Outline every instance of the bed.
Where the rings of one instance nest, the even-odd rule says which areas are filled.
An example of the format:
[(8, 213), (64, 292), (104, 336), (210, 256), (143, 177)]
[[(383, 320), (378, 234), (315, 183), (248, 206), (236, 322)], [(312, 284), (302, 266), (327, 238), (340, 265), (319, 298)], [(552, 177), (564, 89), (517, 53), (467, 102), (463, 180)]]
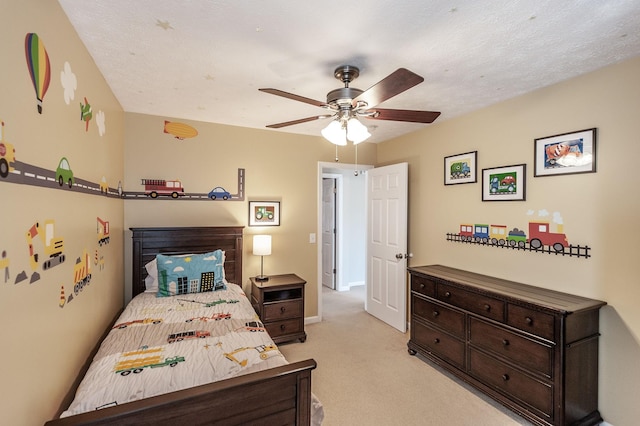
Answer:
[[(171, 424), (206, 425), (292, 424), (301, 425), (319, 424), (323, 415), (322, 406), (311, 394), (311, 371), (317, 367), (313, 359), (290, 363), (284, 359), (267, 333), (241, 288), (242, 278), (243, 227), (175, 227), (171, 228), (133, 228), (132, 300), (91, 354), (92, 368), (87, 364), (64, 402), (57, 418), (45, 424), (51, 426), (84, 424), (153, 425)], [(202, 278), (197, 285), (213, 287), (212, 291), (177, 290), (177, 294), (159, 298), (144, 289), (151, 284), (147, 265), (157, 257), (159, 264), (188, 262), (188, 268), (199, 259), (216, 259), (216, 265), (222, 267), (224, 280)], [(128, 401), (117, 402), (111, 392), (119, 386), (124, 387)], [(186, 385), (186, 371), (194, 373), (196, 385)], [(155, 386), (162, 381), (171, 391), (158, 391)], [(171, 273), (157, 266), (160, 276)], [(92, 386), (90, 378), (102, 380)], [(85, 395), (85, 399), (75, 398), (76, 393)], [(196, 285), (190, 278), (184, 285)], [(203, 365), (213, 365), (210, 373)], [(163, 284), (171, 280), (159, 279)]]

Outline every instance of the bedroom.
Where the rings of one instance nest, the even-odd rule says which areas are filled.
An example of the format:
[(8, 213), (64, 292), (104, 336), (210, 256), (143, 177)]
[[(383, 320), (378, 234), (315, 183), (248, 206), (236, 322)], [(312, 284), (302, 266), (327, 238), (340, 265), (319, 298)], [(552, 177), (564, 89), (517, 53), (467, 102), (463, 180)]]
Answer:
[[(414, 256), (410, 265), (440, 263), (607, 301), (600, 314), (600, 410), (607, 423), (616, 426), (630, 425), (640, 414), (633, 394), (640, 379), (640, 315), (637, 308), (640, 293), (633, 267), (638, 254), (636, 222), (640, 208), (636, 178), (620, 179), (639, 156), (637, 112), (640, 108), (640, 60), (635, 58), (383, 143), (360, 145), (358, 163), (380, 165), (408, 161), (410, 172), (409, 247)], [(238, 168), (246, 169), (247, 197), (282, 202), (282, 224), (273, 234), (273, 254), (267, 261), (269, 274), (293, 272), (317, 284), (317, 247), (307, 241), (309, 233), (316, 232), (317, 218), (302, 213), (316, 207), (317, 163), (334, 161), (334, 147), (319, 136), (304, 136), (191, 121), (184, 121), (198, 129), (200, 143), (187, 140), (179, 142), (160, 132), (165, 120), (173, 118), (124, 112), (56, 2), (27, 1), (7, 5), (0, 54), (4, 62), (1, 116), (4, 139), (15, 146), (17, 160), (51, 169), (66, 155), (76, 176), (98, 182), (104, 175), (111, 188), (121, 179), (124, 190), (139, 191), (141, 178), (156, 178), (159, 170), (171, 169), (161, 177), (182, 179), (185, 186), (204, 192), (217, 185), (235, 187)], [(3, 327), (2, 342), (15, 342), (3, 367), (2, 418), (13, 424), (40, 424), (53, 416), (91, 348), (122, 306), (125, 290), (120, 283), (129, 281), (130, 226), (247, 225), (247, 202), (174, 202), (167, 200), (129, 201), (2, 182), (4, 227), (0, 239), (0, 250), (8, 252), (10, 279), (2, 282), (0, 302), (2, 322), (16, 322), (16, 327)], [(533, 138), (592, 127), (598, 127), (598, 169), (596, 173), (552, 178), (534, 178), (530, 170), (526, 203), (482, 203), (478, 185), (443, 186), (442, 163), (445, 156), (478, 149), (481, 168), (525, 162), (532, 168)], [(445, 236), (463, 222), (477, 218), (463, 211), (435, 208), (458, 203), (461, 198), (469, 199), (467, 210), (483, 216), (477, 220), (507, 221), (525, 216), (528, 209), (561, 211), (566, 220), (565, 230), (574, 240), (593, 248), (591, 259), (576, 259), (525, 253), (505, 253), (499, 269), (495, 267), (489, 251), (447, 242)], [(111, 240), (104, 253), (104, 268), (73, 301), (59, 307), (61, 284), (69, 282), (68, 269), (50, 268), (38, 282), (13, 284), (19, 272), (29, 269), (25, 232), (36, 222), (55, 221), (55, 234), (64, 240), (68, 265), (95, 239), (96, 216), (110, 221)], [(24, 34), (35, 31), (44, 38), (52, 59), (52, 81), (40, 114), (24, 62)], [(85, 123), (78, 119), (78, 106), (84, 96), (93, 99), (96, 117), (99, 110), (106, 114), (107, 131), (100, 137), (95, 120), (86, 132)], [(65, 60), (70, 62), (79, 80), (75, 99), (67, 105), (58, 79)], [(260, 259), (251, 255), (249, 240), (245, 245), (244, 277), (259, 274)], [(317, 292), (309, 291), (305, 312), (307, 318), (317, 315)], [(341, 152), (341, 163), (355, 162), (352, 150)], [(175, 147), (189, 164), (176, 163)], [(246, 227), (245, 236), (264, 231)], [(422, 217), (424, 210), (431, 215), (427, 222)]]

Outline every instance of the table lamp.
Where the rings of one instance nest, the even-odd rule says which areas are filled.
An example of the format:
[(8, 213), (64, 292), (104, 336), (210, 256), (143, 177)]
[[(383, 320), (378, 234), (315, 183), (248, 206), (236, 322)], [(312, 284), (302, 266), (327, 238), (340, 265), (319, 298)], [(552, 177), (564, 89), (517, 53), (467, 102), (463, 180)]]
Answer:
[(264, 256), (271, 255), (271, 235), (254, 235), (253, 240), (253, 255), (257, 255), (261, 256), (261, 272), (259, 276), (255, 277), (256, 281), (266, 281), (270, 278), (264, 275), (263, 270), (263, 260)]

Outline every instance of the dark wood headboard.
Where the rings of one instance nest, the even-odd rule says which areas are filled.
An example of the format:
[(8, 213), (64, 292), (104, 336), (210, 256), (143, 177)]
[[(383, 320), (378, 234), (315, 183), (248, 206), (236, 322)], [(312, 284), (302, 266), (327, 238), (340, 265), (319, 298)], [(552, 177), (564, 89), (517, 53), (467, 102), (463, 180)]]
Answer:
[(235, 283), (242, 286), (243, 226), (231, 226), (227, 227), (173, 227), (151, 228), (130, 228), (133, 233), (132, 288), (132, 298), (146, 289), (144, 281), (147, 275), (145, 265), (160, 253), (168, 255), (210, 252), (221, 248), (225, 253), (225, 275), (228, 282)]

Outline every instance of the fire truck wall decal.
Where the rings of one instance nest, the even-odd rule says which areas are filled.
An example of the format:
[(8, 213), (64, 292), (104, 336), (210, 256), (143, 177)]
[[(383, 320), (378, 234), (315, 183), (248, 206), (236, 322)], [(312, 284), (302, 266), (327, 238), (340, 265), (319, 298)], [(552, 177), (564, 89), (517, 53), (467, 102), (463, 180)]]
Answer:
[(245, 169), (239, 167), (237, 175), (237, 193), (232, 193), (221, 186), (212, 186), (212, 189), (207, 192), (187, 192), (182, 183), (179, 179), (168, 180), (162, 179), (141, 179), (140, 185), (145, 188), (141, 191), (134, 192), (128, 191), (123, 192), (122, 197), (126, 199), (161, 199), (184, 200), (202, 200), (225, 201), (244, 201), (245, 197)]
[[(518, 228), (503, 224), (477, 223), (469, 223), (461, 224), (457, 233), (446, 233), (446, 241), (474, 244), (497, 248), (502, 248), (575, 257), (590, 258), (590, 247), (570, 244), (564, 230), (564, 224), (560, 212), (555, 212), (550, 216), (547, 210), (540, 210), (536, 218), (530, 218), (526, 226)], [(530, 210), (526, 215), (534, 217), (534, 211)]]

